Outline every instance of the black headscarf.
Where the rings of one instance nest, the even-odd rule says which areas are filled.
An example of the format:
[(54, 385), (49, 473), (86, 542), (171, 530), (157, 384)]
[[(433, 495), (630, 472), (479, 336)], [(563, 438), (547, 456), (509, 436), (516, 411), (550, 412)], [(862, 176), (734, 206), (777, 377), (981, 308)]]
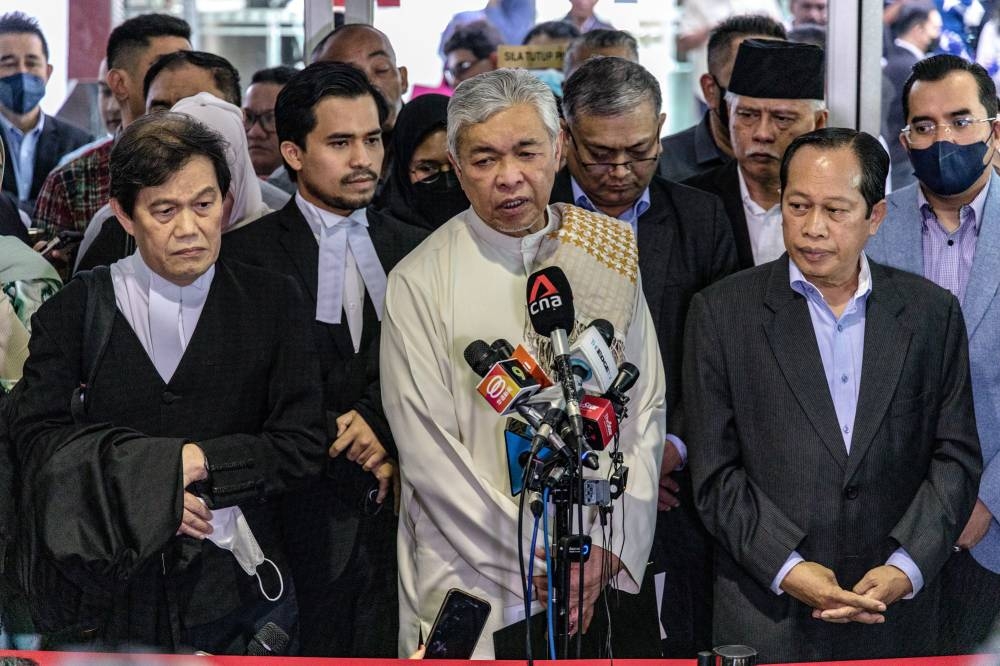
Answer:
[[(413, 225), (432, 230), (436, 228), (458, 213), (469, 207), (469, 202), (455, 180), (454, 172), (442, 173), (435, 184), (433, 196), (422, 195), (417, 189), (428, 185), (416, 185), (410, 182), (409, 165), (418, 146), (432, 133), (446, 128), (448, 97), (440, 94), (427, 94), (420, 96), (405, 104), (397, 117), (392, 137), (393, 163), (386, 185), (381, 197), (381, 206), (397, 218)], [(454, 186), (445, 191), (441, 190), (447, 183)]]

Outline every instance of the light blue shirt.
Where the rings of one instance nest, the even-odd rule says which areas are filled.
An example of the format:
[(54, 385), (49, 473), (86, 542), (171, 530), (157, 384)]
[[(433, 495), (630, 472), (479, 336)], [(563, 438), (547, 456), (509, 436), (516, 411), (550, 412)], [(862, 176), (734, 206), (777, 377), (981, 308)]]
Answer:
[(26, 133), (17, 128), (4, 116), (0, 113), (0, 124), (4, 132), (4, 137), (10, 152), (12, 159), (19, 200), (25, 201), (29, 199), (34, 173), (35, 156), (38, 142), (44, 126), (45, 113), (40, 113), (37, 125)]
[[(846, 449), (850, 453), (862, 371), (867, 300), (872, 290), (871, 272), (866, 255), (862, 253), (860, 259), (860, 269), (857, 289), (840, 316), (836, 316), (826, 302), (818, 288), (807, 280), (793, 261), (789, 259), (790, 288), (805, 297), (831, 396)], [(910, 580), (913, 590), (906, 598), (912, 598), (923, 586), (923, 578), (920, 570), (904, 548), (900, 547), (891, 554), (886, 563), (902, 570)], [(791, 569), (805, 559), (796, 551), (792, 551), (774, 579), (771, 588), (776, 594), (783, 594), (780, 584)]]
[[(637, 231), (637, 224), (639, 217), (649, 209), (650, 205), (650, 194), (648, 186), (633, 204), (633, 205), (621, 214), (615, 217), (620, 220), (627, 222), (631, 227), (635, 234)], [(571, 184), (574, 204), (587, 210), (603, 214), (584, 192), (575, 179), (571, 175)]]

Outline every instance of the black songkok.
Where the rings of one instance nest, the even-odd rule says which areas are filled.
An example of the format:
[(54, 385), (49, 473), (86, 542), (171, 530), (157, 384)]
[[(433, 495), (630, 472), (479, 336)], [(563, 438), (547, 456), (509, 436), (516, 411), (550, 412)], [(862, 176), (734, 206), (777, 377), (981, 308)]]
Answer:
[(749, 39), (741, 43), (736, 57), (728, 89), (732, 93), (748, 97), (774, 99), (824, 99), (825, 57), (823, 49), (811, 44), (775, 40)]

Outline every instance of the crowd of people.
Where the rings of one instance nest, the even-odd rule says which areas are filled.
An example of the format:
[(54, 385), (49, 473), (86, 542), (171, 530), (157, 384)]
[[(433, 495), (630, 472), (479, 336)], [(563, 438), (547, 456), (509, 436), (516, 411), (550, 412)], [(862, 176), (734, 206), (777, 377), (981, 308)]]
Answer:
[[(597, 318), (610, 323), (609, 350), (639, 370), (614, 451), (600, 451), (594, 479), (627, 465), (627, 482), (612, 511), (582, 508), (577, 527), (592, 539), (586, 564), (571, 564), (568, 631), (586, 635), (586, 654), (636, 658), (687, 657), (720, 644), (750, 644), (765, 662), (966, 654), (987, 645), (1000, 612), (1000, 180), (998, 97), (990, 69), (959, 53), (933, 54), (943, 14), (916, 1), (885, 3), (897, 50), (924, 52), (907, 66), (889, 52), (885, 74), (888, 123), (881, 138), (828, 124), (823, 46), (826, 0), (791, 0), (789, 20), (767, 7), (743, 15), (722, 2), (686, 2), (681, 47), (702, 52), (704, 71), (695, 79), (705, 110), (697, 125), (663, 138), (665, 100), (657, 79), (640, 63), (638, 42), (594, 14), (595, 0), (573, 0), (565, 20), (534, 25), (533, 2), (491, 0), (484, 10), (457, 15), (441, 38), (443, 91), (404, 99), (410, 83), (388, 37), (370, 24), (339, 25), (315, 44), (306, 66), (258, 70), (244, 90), (238, 71), (222, 56), (192, 49), (190, 26), (177, 16), (144, 13), (116, 25), (108, 38), (100, 101), (110, 135), (97, 139), (39, 110), (51, 68), (43, 31), (23, 12), (0, 15), (0, 285), (0, 617), (8, 647), (244, 654), (264, 629), (283, 633), (283, 654), (340, 657), (418, 656), (448, 589), (458, 588), (489, 602), (491, 611), (473, 657), (508, 657), (509, 632), (547, 599), (547, 559), (520, 541), (525, 509), (513, 490), (501, 416), (474, 390), (480, 378), (463, 353), (472, 341), (502, 338), (545, 360), (560, 352), (531, 325), (524, 295), (529, 275), (558, 267), (573, 287), (575, 339)], [(496, 68), (500, 44), (565, 44), (562, 71)], [(961, 4), (969, 31), (979, 0)]]

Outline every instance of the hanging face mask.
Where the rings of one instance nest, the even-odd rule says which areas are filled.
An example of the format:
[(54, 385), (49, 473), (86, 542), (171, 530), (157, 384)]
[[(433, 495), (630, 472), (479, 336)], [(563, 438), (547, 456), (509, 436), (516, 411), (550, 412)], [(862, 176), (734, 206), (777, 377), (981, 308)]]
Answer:
[(0, 104), (15, 114), (22, 115), (35, 109), (45, 94), (46, 82), (36, 75), (25, 73), (16, 73), (0, 79)]
[(728, 104), (725, 98), (728, 89), (721, 85), (717, 78), (713, 75), (711, 75), (714, 83), (718, 90), (718, 104), (715, 112), (721, 124), (725, 136), (729, 137), (729, 117)]
[(454, 171), (442, 171), (438, 175), (426, 180), (413, 183), (414, 206), (419, 214), (435, 229), (456, 215), (469, 208), (470, 203), (463, 190)]
[[(253, 535), (242, 511), (238, 506), (212, 510), (213, 517), (211, 521), (213, 532), (206, 537), (219, 547), (231, 551), (242, 569), (250, 576), (256, 576), (262, 595), (269, 601), (277, 601), (283, 595), (283, 579), (280, 571), (273, 562), (265, 557), (257, 541)], [(278, 576), (279, 588), (277, 595), (271, 596), (265, 591), (262, 580), (256, 570), (265, 562), (273, 567)]]
[(985, 141), (962, 145), (944, 141), (938, 141), (924, 149), (909, 148), (909, 156), (916, 177), (934, 193), (945, 196), (955, 195), (968, 190), (983, 173), (988, 165), (983, 162), (990, 145)]

